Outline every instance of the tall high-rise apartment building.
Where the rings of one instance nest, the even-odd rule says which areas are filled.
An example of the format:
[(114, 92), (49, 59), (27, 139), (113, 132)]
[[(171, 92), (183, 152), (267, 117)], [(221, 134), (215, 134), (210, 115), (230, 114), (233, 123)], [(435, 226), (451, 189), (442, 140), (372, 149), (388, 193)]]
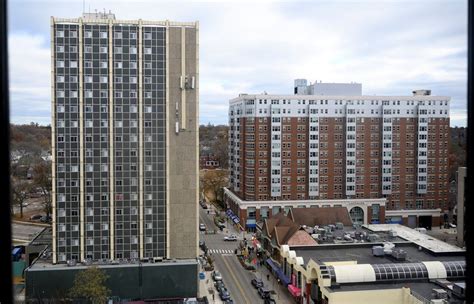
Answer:
[(112, 13), (95, 13), (75, 19), (51, 18), (52, 82), (53, 224), (53, 263), (87, 259), (182, 258), (195, 258), (198, 254), (197, 224), (198, 174), (198, 23), (163, 22), (139, 20), (116, 20)]
[(230, 101), (229, 114), (229, 127), (230, 188), (224, 190), (229, 207), (240, 217), (240, 222), (251, 229), (259, 219), (270, 217), (282, 209), (287, 210), (292, 207), (315, 207), (346, 206), (354, 222), (362, 223), (399, 222), (413, 227), (439, 225), (442, 212), (447, 209), (448, 193), (449, 97), (431, 96), (429, 90), (413, 91), (413, 96), (375, 96), (279, 95), (242, 95)]

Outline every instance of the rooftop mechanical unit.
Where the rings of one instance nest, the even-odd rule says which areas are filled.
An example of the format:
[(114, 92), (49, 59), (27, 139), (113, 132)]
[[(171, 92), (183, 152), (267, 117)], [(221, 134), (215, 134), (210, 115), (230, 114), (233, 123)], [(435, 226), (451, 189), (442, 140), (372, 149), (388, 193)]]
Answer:
[(405, 261), (407, 256), (407, 252), (405, 250), (398, 248), (393, 248), (392, 251), (391, 256), (397, 260), (400, 261)]
[(341, 222), (336, 222), (335, 225), (336, 229), (342, 230), (344, 227), (343, 223)]
[(447, 299), (448, 297), (448, 293), (443, 289), (433, 289), (432, 292), (432, 297), (435, 299)]
[(372, 248), (372, 252), (373, 256), (383, 257), (385, 255), (384, 252), (384, 248), (381, 246), (373, 246)]

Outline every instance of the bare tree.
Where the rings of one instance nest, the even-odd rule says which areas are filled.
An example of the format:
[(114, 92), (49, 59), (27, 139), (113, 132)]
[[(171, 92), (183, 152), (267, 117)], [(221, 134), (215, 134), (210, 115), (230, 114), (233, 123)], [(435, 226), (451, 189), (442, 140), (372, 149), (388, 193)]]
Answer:
[(228, 131), (227, 129), (223, 129), (218, 132), (214, 141), (212, 145), (212, 151), (218, 160), (220, 164), (221, 168), (227, 169), (228, 167), (229, 152), (228, 147)]
[[(12, 201), (14, 206), (18, 206), (20, 210), (20, 217), (23, 218), (23, 210), (26, 199), (27, 199), (31, 189), (31, 184), (26, 180), (16, 178), (12, 178)], [(12, 215), (13, 213), (13, 209), (11, 209)]]
[(52, 211), (52, 198), (51, 193), (52, 189), (51, 168), (51, 162), (47, 161), (42, 161), (33, 166), (33, 170), (34, 174), (33, 179), (33, 183), (36, 187), (40, 189), (42, 196), (42, 202), (43, 210), (46, 214), (48, 219)]

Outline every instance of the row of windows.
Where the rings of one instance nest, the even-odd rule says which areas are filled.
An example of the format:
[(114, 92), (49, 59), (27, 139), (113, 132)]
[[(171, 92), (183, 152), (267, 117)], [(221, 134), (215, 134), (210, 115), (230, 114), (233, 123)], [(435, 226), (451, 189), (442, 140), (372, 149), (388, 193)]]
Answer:
[[(56, 30), (56, 37), (59, 38), (66, 38), (65, 31), (61, 30)], [(77, 38), (79, 33), (75, 30), (69, 30), (69, 34), (68, 37), (71, 38)], [(100, 31), (98, 37), (102, 39), (107, 39), (108, 37), (108, 32), (106, 31)], [(85, 30), (84, 33), (84, 38), (93, 38), (93, 32), (91, 31)], [(151, 40), (152, 38), (152, 33), (150, 32), (145, 32), (142, 37), (146, 40)], [(123, 33), (121, 32), (114, 32), (114, 38), (117, 39), (123, 39)], [(135, 32), (129, 32), (129, 39), (136, 39), (137, 37), (137, 33)]]
[[(114, 47), (114, 54), (127, 54), (126, 50), (127, 48), (121, 47)], [(99, 53), (103, 54), (107, 54), (108, 52), (108, 46), (98, 47)], [(57, 45), (56, 48), (56, 52), (59, 53), (64, 53), (65, 51), (65, 46), (63, 45)], [(144, 47), (143, 52), (145, 55), (149, 55), (153, 54), (152, 49), (151, 47)], [(93, 46), (89, 46), (88, 45), (84, 46), (84, 53), (93, 53)], [(130, 51), (128, 53), (133, 55), (137, 54), (137, 47), (131, 46), (132, 47), (128, 47), (128, 51)], [(75, 46), (70, 46), (68, 47), (69, 53), (77, 53), (79, 47)]]

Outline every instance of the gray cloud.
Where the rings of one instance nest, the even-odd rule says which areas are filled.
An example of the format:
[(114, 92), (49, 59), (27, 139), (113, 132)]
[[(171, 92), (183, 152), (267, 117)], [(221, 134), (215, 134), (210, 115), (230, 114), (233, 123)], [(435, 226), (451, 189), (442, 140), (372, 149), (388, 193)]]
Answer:
[[(327, 82), (352, 81), (363, 82), (363, 93), (380, 95), (387, 94), (409, 95), (415, 88), (428, 88), (438, 95), (452, 96), (452, 125), (465, 125), (467, 62), (466, 1), (338, 1), (264, 2), (241, 1), (237, 2), (215, 1), (211, 2), (195, 1), (135, 1), (132, 6), (125, 0), (115, 1), (94, 1), (92, 9), (112, 8), (118, 18), (191, 21), (200, 20), (200, 123), (227, 123), (227, 110), (228, 100), (243, 92), (252, 93), (292, 93), (293, 78), (307, 78), (313, 81), (317, 79)], [(49, 19), (51, 15), (65, 17), (77, 17), (82, 9), (82, 1), (47, 1), (17, 0), (10, 5), (10, 35), (15, 37), (27, 34), (36, 39), (30, 47), (30, 52), (38, 50), (42, 55), (49, 50)], [(12, 77), (13, 120), (29, 119), (35, 115), (27, 110), (33, 107), (42, 119), (49, 116), (49, 58), (45, 58), (41, 64), (37, 63), (25, 79), (23, 69), (12, 66), (12, 74), (22, 74)], [(26, 53), (23, 66), (36, 62), (40, 59)], [(14, 40), (11, 47), (18, 50), (18, 40)], [(36, 77), (44, 80), (30, 84)]]

